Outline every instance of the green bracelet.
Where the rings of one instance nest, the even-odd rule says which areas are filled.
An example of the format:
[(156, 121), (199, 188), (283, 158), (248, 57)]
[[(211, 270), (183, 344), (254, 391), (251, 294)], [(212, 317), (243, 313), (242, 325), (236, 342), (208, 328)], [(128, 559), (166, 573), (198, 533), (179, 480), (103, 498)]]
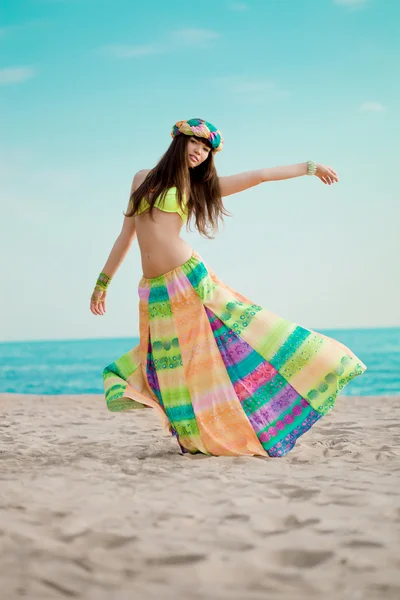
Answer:
[(111, 277), (110, 277), (103, 272), (101, 272), (96, 282), (95, 289), (101, 291), (107, 291), (107, 289), (111, 281)]
[(312, 160), (308, 160), (307, 163), (308, 166), (307, 175), (311, 176), (316, 174), (317, 168), (317, 163)]

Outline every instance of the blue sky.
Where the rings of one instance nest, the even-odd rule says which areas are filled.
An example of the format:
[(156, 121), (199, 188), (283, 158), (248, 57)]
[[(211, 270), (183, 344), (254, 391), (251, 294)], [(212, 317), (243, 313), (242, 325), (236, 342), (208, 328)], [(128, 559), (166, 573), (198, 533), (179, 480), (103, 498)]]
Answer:
[(225, 175), (256, 168), (303, 162), (310, 158), (336, 168), (341, 182), (327, 187), (316, 178), (304, 177), (282, 182), (270, 182), (224, 200), (232, 214), (215, 240), (206, 241), (195, 232), (182, 234), (226, 283), (277, 314), (311, 329), (400, 326), (399, 230), (400, 210), (398, 183), (400, 84), (400, 4), (395, 0), (202, 0), (201, 4), (180, 0), (142, 2), (123, 0), (5, 0), (0, 13), (0, 162), (2, 287), (0, 340), (11, 340), (133, 336), (138, 332), (137, 285), (142, 272), (136, 242), (111, 285), (106, 317), (95, 317), (88, 309), (92, 287), (119, 232), (134, 172), (154, 165), (169, 146), (171, 126), (178, 120), (200, 117), (213, 122), (224, 134), (225, 147), (215, 158), (219, 174)]

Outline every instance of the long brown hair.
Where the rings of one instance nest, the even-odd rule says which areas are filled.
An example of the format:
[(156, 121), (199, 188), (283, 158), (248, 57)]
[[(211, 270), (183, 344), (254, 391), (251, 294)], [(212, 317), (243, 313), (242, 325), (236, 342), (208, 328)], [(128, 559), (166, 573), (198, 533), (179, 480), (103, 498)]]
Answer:
[[(209, 238), (213, 238), (218, 229), (218, 220), (223, 221), (223, 215), (228, 216), (232, 215), (225, 208), (222, 201), (219, 182), (214, 162), (214, 154), (210, 142), (204, 138), (180, 134), (174, 138), (169, 147), (156, 166), (149, 172), (141, 185), (131, 194), (129, 210), (124, 214), (129, 217), (136, 214), (144, 197), (149, 205), (150, 217), (154, 220), (152, 212), (156, 201), (160, 196), (161, 207), (166, 194), (171, 187), (176, 187), (178, 203), (183, 210), (184, 202), (183, 196), (186, 191), (187, 202), (186, 207), (188, 215), (188, 224), (193, 215), (196, 227), (202, 236)], [(200, 141), (208, 145), (211, 149), (206, 160), (197, 167), (190, 169), (187, 163), (186, 147), (190, 137), (194, 137)]]

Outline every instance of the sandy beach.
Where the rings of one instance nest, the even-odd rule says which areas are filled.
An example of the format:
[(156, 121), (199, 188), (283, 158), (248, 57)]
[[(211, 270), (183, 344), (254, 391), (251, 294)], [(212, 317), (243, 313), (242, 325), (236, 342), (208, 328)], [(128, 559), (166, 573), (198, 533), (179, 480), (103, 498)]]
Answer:
[(4, 394), (0, 396), (0, 544), (1, 599), (83, 598), (87, 600), (178, 599), (282, 600), (323, 599), (400, 599), (400, 397), (339, 397), (335, 409), (308, 431), (286, 457), (273, 459), (193, 456), (180, 456), (176, 441), (162, 433), (158, 418), (151, 409), (117, 414), (107, 412), (103, 396), (27, 396)]

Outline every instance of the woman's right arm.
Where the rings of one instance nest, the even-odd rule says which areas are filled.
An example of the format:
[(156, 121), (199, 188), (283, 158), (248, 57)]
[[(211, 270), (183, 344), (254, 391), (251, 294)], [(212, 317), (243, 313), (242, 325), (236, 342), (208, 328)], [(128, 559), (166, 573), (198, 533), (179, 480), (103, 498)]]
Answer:
[[(111, 251), (102, 271), (110, 281), (115, 275), (119, 267), (122, 263), (130, 247), (136, 236), (135, 217), (124, 217), (121, 231), (112, 247)], [(106, 311), (105, 308), (106, 290), (98, 289), (97, 283), (95, 289), (91, 297), (90, 309), (93, 314), (103, 315)], [(142, 177), (142, 173), (140, 170), (133, 178), (130, 195), (140, 184)]]
[(136, 236), (135, 219), (134, 217), (124, 217), (124, 223), (121, 232), (118, 236), (112, 248), (108, 258), (102, 270), (111, 280), (114, 277), (119, 267), (122, 263), (130, 247)]
[[(112, 248), (109, 256), (102, 270), (111, 280), (113, 278), (126, 255), (136, 236), (135, 217), (128, 217), (124, 216), (124, 218), (120, 234), (118, 236)], [(137, 172), (134, 176), (131, 187), (130, 196), (138, 186), (138, 183), (141, 177), (141, 172)], [(129, 201), (128, 203), (128, 209), (129, 207)]]

